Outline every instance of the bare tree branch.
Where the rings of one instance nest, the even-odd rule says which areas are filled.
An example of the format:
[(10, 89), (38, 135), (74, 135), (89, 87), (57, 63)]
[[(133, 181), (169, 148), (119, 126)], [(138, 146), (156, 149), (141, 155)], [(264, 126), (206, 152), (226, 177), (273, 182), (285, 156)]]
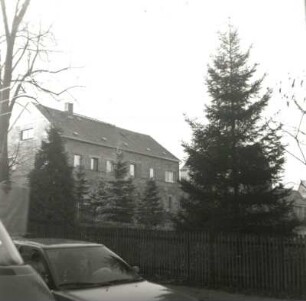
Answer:
[(9, 38), (10, 34), (9, 28), (7, 15), (6, 10), (6, 5), (4, 0), (1, 0), (1, 6), (3, 21), (5, 30), (5, 34), (7, 39)]
[[(18, 30), (18, 28), (20, 24), (23, 19), (28, 7), (30, 3), (30, 0), (25, 0), (24, 3), (23, 3), (19, 13), (18, 14), (17, 10), (13, 20), (11, 35), (15, 37)], [(0, 0), (3, 1), (5, 0)], [(18, 2), (17, 5), (19, 2), (18, 0)]]
[(301, 163), (305, 165), (306, 165), (306, 161), (304, 161), (297, 156), (293, 153), (289, 151), (289, 150), (285, 148), (285, 152), (287, 152), (289, 154)]
[(70, 90), (74, 88), (78, 88), (81, 86), (75, 85), (76, 86), (71, 86), (62, 90), (58, 92), (53, 91), (49, 89), (43, 87), (34, 80), (33, 79), (30, 83), (38, 89), (42, 91), (43, 92), (50, 94), (50, 95), (59, 96)]
[(18, 49), (18, 50), (22, 50), (22, 51), (19, 57), (14, 64), (12, 68), (13, 73), (14, 71), (19, 64), (23, 58), (25, 54), (28, 49), (30, 41), (30, 40), (29, 36), (26, 41), (26, 45), (25, 43), (24, 47)]
[[(23, 110), (28, 110), (27, 108), (28, 104), (28, 102), (25, 106), (18, 103), (19, 105), (23, 107), (23, 109), (19, 114), (12, 125), (10, 127), (8, 130), (9, 133), (14, 126), (23, 113), (25, 111)], [(29, 96), (23, 96), (25, 97), (29, 97)], [(30, 98), (34, 98), (32, 97), (30, 97)]]
[[(65, 88), (48, 88), (42, 80), (46, 75), (53, 76), (71, 69), (71, 67), (60, 68), (56, 69), (50, 68), (50, 62), (49, 53), (57, 52), (50, 47), (50, 41), (55, 42), (54, 38), (51, 31), (51, 27), (45, 30), (40, 27), (38, 32), (32, 32), (30, 26), (24, 22), (24, 17), (32, 0), (0, 0), (2, 19), (5, 34), (0, 37), (1, 48), (6, 49), (0, 53), (0, 182), (8, 178), (8, 143), (7, 141), (8, 133), (11, 129), (10, 124), (13, 109), (16, 104), (20, 104), (20, 99), (29, 99), (38, 103), (36, 94), (41, 92), (49, 94), (52, 98), (58, 100), (65, 92), (72, 97), (69, 92), (72, 88), (81, 87), (76, 85)], [(15, 1), (15, 6), (13, 7), (12, 16), (8, 16), (7, 3), (11, 5), (11, 1)], [(1, 53), (5, 53), (5, 58), (1, 57)], [(37, 64), (42, 64), (38, 68)]]

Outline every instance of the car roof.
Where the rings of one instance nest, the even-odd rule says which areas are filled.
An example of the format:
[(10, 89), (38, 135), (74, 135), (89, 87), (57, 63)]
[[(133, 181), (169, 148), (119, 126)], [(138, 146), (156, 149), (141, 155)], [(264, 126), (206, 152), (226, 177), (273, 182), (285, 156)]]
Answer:
[(92, 246), (104, 246), (101, 244), (91, 242), (74, 240), (70, 239), (54, 238), (15, 238), (14, 241), (15, 244), (26, 246), (30, 246), (44, 249), (55, 248), (85, 247)]

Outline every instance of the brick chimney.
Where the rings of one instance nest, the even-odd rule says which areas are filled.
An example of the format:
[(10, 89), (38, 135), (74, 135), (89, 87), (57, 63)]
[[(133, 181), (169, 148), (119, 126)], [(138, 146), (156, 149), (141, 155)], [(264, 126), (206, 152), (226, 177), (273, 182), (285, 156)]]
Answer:
[(68, 102), (66, 103), (65, 104), (65, 113), (66, 111), (69, 116), (73, 115), (73, 103), (69, 102)]

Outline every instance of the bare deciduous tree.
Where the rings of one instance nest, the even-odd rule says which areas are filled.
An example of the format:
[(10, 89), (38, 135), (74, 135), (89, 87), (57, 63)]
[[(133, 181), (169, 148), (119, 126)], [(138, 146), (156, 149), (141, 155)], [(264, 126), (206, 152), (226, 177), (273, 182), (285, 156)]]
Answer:
[(305, 75), (295, 76), (290, 76), (289, 74), (288, 80), (280, 83), (279, 92), (282, 98), (285, 102), (287, 115), (289, 115), (290, 109), (294, 115), (294, 118), (291, 118), (291, 122), (289, 123), (290, 119), (288, 117), (286, 121), (282, 121), (282, 128), (285, 135), (290, 138), (293, 143), (291, 148), (286, 147), (285, 151), (289, 154), (302, 164), (306, 166), (306, 133), (305, 129), (306, 111), (306, 100), (305, 79)]
[(16, 104), (22, 105), (21, 100), (27, 98), (37, 101), (37, 92), (41, 92), (48, 93), (51, 97), (56, 98), (68, 91), (71, 87), (62, 90), (57, 92), (50, 88), (45, 86), (46, 75), (50, 76), (55, 75), (63, 71), (70, 69), (69, 67), (53, 70), (48, 67), (42, 68), (44, 62), (50, 61), (48, 57), (52, 51), (49, 47), (53, 37), (50, 28), (44, 31), (40, 26), (35, 28), (25, 21), (25, 15), (29, 8), (31, 0), (14, 0), (14, 4), (11, 0), (0, 0), (1, 9), (2, 27), (0, 38), (0, 137), (0, 183), (9, 179), (8, 140), (9, 127), (13, 109)]

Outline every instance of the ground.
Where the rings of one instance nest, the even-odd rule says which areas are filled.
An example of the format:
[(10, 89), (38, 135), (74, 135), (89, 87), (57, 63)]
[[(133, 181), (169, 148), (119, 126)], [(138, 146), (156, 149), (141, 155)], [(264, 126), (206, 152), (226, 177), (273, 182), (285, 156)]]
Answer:
[(239, 294), (228, 293), (228, 292), (212, 290), (208, 289), (198, 288), (184, 286), (166, 285), (170, 288), (174, 289), (183, 293), (194, 297), (202, 301), (285, 301), (289, 299), (281, 299), (271, 298), (259, 296), (254, 296)]

